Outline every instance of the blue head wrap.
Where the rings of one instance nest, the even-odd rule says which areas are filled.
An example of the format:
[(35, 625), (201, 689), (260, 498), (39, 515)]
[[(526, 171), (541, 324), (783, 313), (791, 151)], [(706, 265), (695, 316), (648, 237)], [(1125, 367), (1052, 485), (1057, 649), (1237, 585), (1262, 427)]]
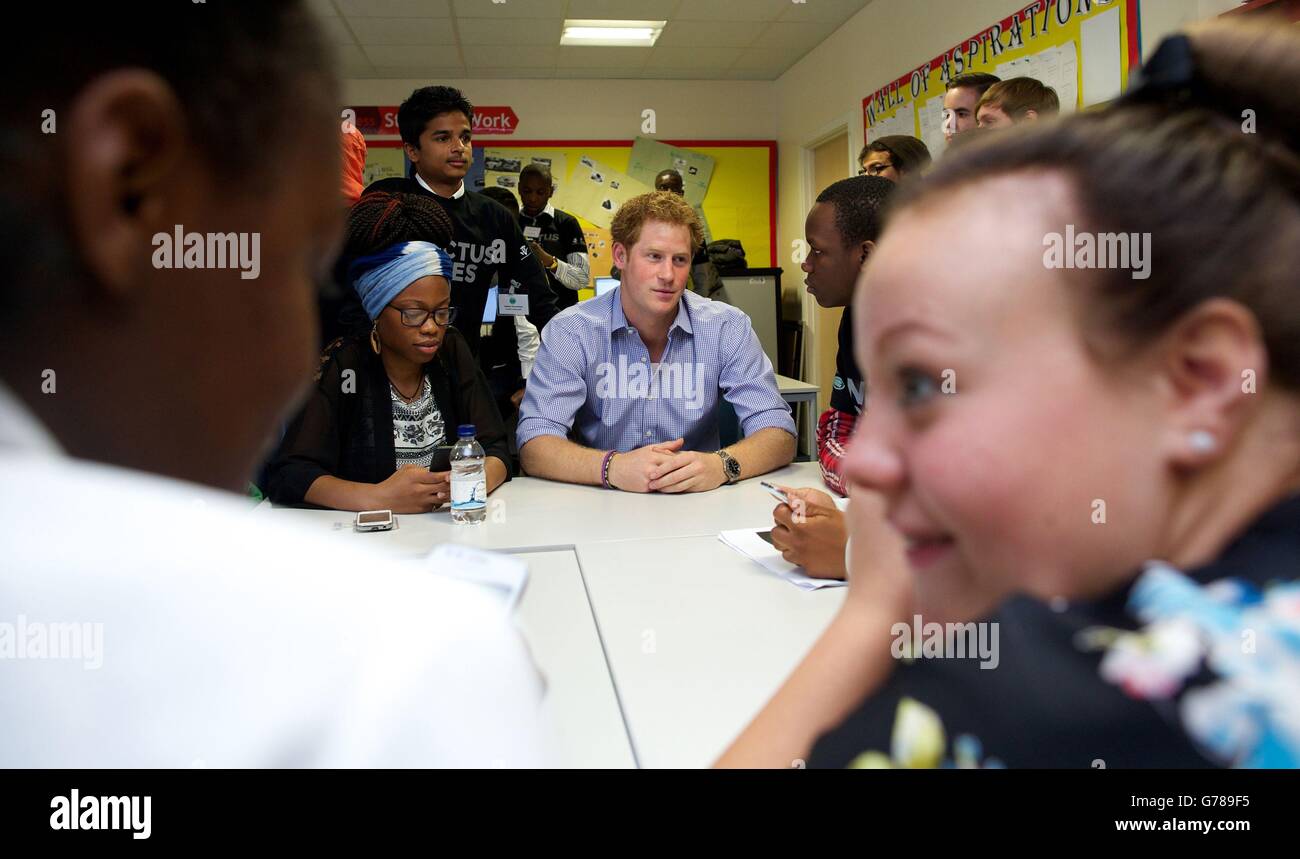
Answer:
[(437, 275), (450, 279), (452, 267), (451, 257), (441, 248), (431, 242), (414, 241), (396, 244), (374, 254), (358, 258), (349, 266), (349, 276), (369, 318), (375, 320), (382, 311), (402, 290), (421, 277)]

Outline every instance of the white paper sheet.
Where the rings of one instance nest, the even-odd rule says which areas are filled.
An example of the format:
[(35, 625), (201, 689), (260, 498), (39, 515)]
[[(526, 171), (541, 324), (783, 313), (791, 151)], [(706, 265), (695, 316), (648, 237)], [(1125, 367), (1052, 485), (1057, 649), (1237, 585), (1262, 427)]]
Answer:
[(922, 104), (919, 111), (921, 138), (926, 145), (932, 158), (936, 160), (942, 155), (947, 145), (943, 133), (943, 100), (941, 96), (936, 96), (929, 99)]
[(645, 137), (637, 137), (632, 149), (626, 174), (652, 188), (657, 174), (664, 169), (675, 169), (683, 178), (683, 185), (686, 198), (697, 209), (701, 206), (707, 194), (716, 159), (690, 150), (673, 147)]
[(557, 190), (567, 182), (569, 170), (565, 154), (550, 151), (495, 148), (488, 146), (484, 151), (483, 155), (485, 167), (484, 178), (485, 187), (501, 187), (509, 189), (518, 197), (518, 176), (520, 169), (530, 163), (538, 163), (550, 169), (553, 182)]
[(1055, 84), (1060, 101), (1062, 113), (1071, 113), (1076, 111), (1079, 105), (1078, 58), (1075, 42), (1069, 41), (1057, 47), (1059, 62), (1058, 82)]
[(764, 539), (760, 534), (770, 532), (771, 528), (763, 529), (756, 528), (724, 531), (719, 534), (719, 539), (725, 544), (779, 577), (804, 590), (813, 590), (829, 587), (844, 587), (847, 583), (841, 580), (812, 578), (804, 573), (803, 568), (785, 561), (776, 547)]
[(868, 131), (867, 142), (877, 139), (884, 136), (897, 135), (915, 136), (914, 108), (913, 103), (909, 102), (898, 107), (894, 116), (879, 121)]
[(1115, 8), (1083, 21), (1081, 25), (1081, 53), (1089, 59), (1083, 69), (1082, 105), (1091, 106), (1116, 98), (1122, 90), (1121, 65), (1120, 9)]
[(496, 552), (487, 551), (456, 544), (440, 544), (416, 564), (438, 574), (466, 580), (484, 586), (488, 591), (501, 598), (505, 610), (510, 613), (517, 607), (526, 587), (529, 573), (526, 562), (516, 557)]
[(615, 212), (625, 202), (632, 197), (652, 191), (651, 187), (607, 166), (584, 154), (574, 168), (569, 182), (559, 188), (551, 201), (555, 207), (576, 215), (601, 228), (609, 229)]

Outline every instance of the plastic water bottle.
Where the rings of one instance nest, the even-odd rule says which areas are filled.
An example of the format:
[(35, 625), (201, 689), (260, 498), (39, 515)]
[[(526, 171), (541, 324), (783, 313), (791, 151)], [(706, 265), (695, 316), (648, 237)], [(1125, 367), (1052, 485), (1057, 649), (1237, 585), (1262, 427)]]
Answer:
[(465, 424), (458, 427), (458, 440), (451, 453), (451, 516), (454, 523), (481, 523), (485, 521), (487, 496), (484, 450), (475, 439), (475, 425)]

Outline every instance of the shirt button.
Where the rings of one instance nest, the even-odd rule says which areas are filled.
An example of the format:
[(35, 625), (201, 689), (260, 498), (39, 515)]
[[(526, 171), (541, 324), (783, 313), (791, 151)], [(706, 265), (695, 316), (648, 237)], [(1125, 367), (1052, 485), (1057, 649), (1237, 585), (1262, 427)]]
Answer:
[(646, 437), (650, 437), (652, 433), (650, 432), (652, 431), (646, 431), (645, 434)]

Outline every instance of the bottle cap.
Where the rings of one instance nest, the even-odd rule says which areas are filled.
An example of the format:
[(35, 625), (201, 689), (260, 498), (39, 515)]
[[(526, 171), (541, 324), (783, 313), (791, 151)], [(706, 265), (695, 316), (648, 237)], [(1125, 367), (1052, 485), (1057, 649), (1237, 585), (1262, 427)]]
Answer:
[(463, 424), (458, 426), (458, 434), (459, 438), (471, 438), (475, 436), (476, 433), (475, 424)]

